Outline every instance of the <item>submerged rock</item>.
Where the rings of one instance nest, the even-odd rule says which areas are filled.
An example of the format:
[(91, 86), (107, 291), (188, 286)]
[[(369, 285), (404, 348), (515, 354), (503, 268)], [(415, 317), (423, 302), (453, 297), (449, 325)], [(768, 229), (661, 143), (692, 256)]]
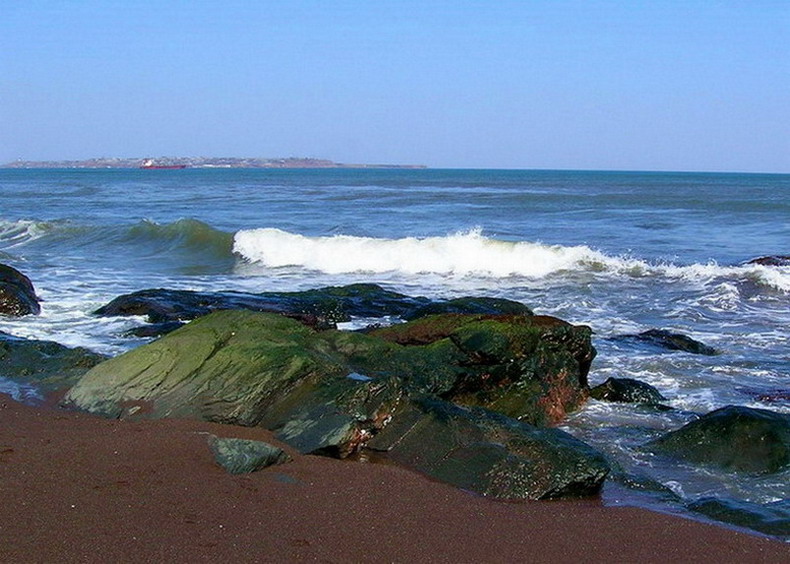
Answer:
[(31, 384), (44, 393), (67, 389), (75, 384), (77, 380), (92, 368), (101, 362), (107, 360), (106, 356), (93, 352), (81, 347), (69, 348), (54, 342), (19, 338), (0, 332), (0, 376), (18, 383)]
[(261, 425), (277, 432), (277, 437), (303, 451), (344, 457), (378, 432), (405, 396), (430, 394), (463, 404), (483, 406), (532, 423), (556, 422), (586, 400), (586, 374), (595, 351), (590, 344), (590, 328), (572, 326), (554, 318), (513, 316), (484, 316), (449, 314), (429, 317), (366, 334), (333, 330), (318, 332), (284, 316), (244, 311), (222, 311), (200, 318), (158, 340), (103, 363), (86, 374), (70, 391), (64, 401), (82, 409), (114, 417), (143, 416), (178, 416), (245, 425)]
[(707, 414), (675, 431), (666, 434), (648, 443), (647, 448), (654, 452), (678, 459), (735, 472), (775, 473), (790, 467), (790, 415), (770, 411), (739, 406), (727, 406)]
[(112, 316), (145, 315), (151, 323), (157, 323), (190, 320), (218, 310), (234, 309), (278, 313), (295, 318), (309, 325), (325, 326), (348, 321), (353, 317), (378, 317), (393, 316), (405, 319), (413, 319), (433, 313), (467, 313), (496, 314), (501, 313), (531, 315), (529, 308), (517, 302), (494, 298), (465, 298), (443, 301), (435, 301), (422, 297), (411, 297), (388, 290), (374, 284), (355, 284), (341, 287), (329, 287), (299, 292), (269, 292), (256, 294), (235, 292), (200, 292), (160, 289), (149, 289), (118, 297), (96, 311), (97, 315)]
[(405, 404), (394, 414), (392, 423), (369, 442), (367, 448), (387, 452), (391, 460), (447, 483), (497, 499), (548, 499), (589, 496), (597, 494), (610, 468), (605, 458), (591, 447), (558, 429), (540, 429), (479, 407), (462, 407), (434, 398), (421, 397)]
[(744, 264), (753, 264), (765, 266), (774, 266), (785, 267), (790, 266), (790, 255), (770, 255), (766, 256), (758, 257), (748, 261)]
[(652, 405), (659, 405), (667, 399), (654, 387), (644, 382), (635, 379), (625, 378), (608, 378), (605, 382), (591, 389), (590, 396), (596, 399), (605, 401), (614, 402), (636, 403)]
[(689, 510), (699, 513), (715, 520), (750, 529), (769, 535), (780, 536), (790, 536), (790, 500), (786, 499), (771, 503), (761, 504), (725, 498), (706, 497), (695, 501), (688, 505)]
[(40, 306), (32, 283), (29, 278), (11, 266), (0, 264), (0, 315), (16, 317), (40, 313)]
[(281, 449), (266, 442), (234, 438), (221, 438), (211, 435), (208, 441), (209, 447), (212, 452), (217, 463), (230, 473), (235, 474), (251, 473), (273, 465), (284, 464), (292, 459)]
[(651, 329), (644, 332), (633, 335), (622, 335), (610, 338), (612, 340), (630, 342), (643, 343), (658, 347), (663, 349), (675, 351), (681, 351), (696, 354), (711, 356), (719, 354), (717, 350), (711, 347), (682, 334), (660, 329)]

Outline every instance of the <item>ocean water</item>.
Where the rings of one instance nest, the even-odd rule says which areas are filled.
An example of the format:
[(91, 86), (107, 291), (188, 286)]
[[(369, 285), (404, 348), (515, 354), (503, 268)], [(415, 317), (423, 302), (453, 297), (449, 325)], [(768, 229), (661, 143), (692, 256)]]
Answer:
[[(441, 170), (4, 170), (0, 170), (0, 259), (30, 276), (43, 302), (41, 316), (0, 320), (0, 331), (118, 354), (146, 341), (121, 336), (141, 319), (96, 319), (91, 312), (118, 295), (147, 288), (250, 291), (295, 290), (371, 281), (407, 294), (446, 298), (475, 294), (523, 301), (537, 312), (592, 326), (598, 354), (589, 377), (593, 386), (611, 376), (636, 378), (658, 387), (675, 410), (665, 412), (592, 400), (562, 427), (606, 452), (634, 480), (608, 485), (603, 498), (609, 503), (638, 503), (678, 511), (696, 499), (717, 496), (763, 505), (790, 498), (790, 473), (767, 476), (736, 476), (663, 463), (639, 448), (646, 441), (721, 406), (741, 404), (790, 414), (790, 267), (748, 264), (753, 257), (790, 254), (790, 175), (543, 171)], [(611, 339), (655, 328), (681, 332), (721, 351), (716, 357), (671, 352)], [(16, 390), (23, 397), (35, 397), (35, 390)]]

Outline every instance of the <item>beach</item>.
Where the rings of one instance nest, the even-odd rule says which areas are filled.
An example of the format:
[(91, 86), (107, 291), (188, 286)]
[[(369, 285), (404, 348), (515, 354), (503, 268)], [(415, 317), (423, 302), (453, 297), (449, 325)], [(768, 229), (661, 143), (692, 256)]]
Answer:
[(48, 406), (30, 407), (3, 395), (0, 399), (0, 481), (4, 498), (0, 508), (0, 562), (186, 562), (209, 561), (260, 562), (625, 562), (780, 562), (790, 558), (790, 544), (671, 515), (630, 507), (606, 507), (598, 500), (511, 503), (497, 502), (453, 488), (392, 465), (343, 461), (315, 456), (302, 456), (281, 444), (294, 460), (247, 475), (230, 475), (215, 463), (207, 445), (209, 435), (255, 439), (277, 444), (269, 431), (178, 419), (131, 421), (111, 420)]

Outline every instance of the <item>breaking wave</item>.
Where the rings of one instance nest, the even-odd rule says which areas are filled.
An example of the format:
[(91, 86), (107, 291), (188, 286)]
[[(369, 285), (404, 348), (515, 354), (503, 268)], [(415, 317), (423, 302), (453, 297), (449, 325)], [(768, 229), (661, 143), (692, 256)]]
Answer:
[(437, 237), (388, 239), (342, 235), (312, 237), (271, 228), (237, 231), (232, 249), (245, 260), (270, 268), (299, 267), (331, 274), (382, 273), (466, 275), (496, 278), (520, 277), (539, 278), (566, 272), (606, 273), (638, 278), (656, 276), (706, 282), (722, 278), (739, 280), (790, 292), (790, 268), (756, 265), (720, 266), (715, 263), (680, 266), (669, 264), (652, 264), (646, 261), (627, 257), (611, 256), (583, 245), (577, 246), (548, 245), (530, 241), (510, 242), (487, 237), (478, 229)]

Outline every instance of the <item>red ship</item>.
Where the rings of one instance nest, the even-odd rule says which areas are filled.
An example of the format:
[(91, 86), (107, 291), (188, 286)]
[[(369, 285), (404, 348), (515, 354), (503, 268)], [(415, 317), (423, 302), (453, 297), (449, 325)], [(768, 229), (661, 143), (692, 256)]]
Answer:
[(152, 159), (146, 159), (140, 167), (142, 169), (183, 169), (188, 166), (184, 164), (172, 165), (156, 165)]

